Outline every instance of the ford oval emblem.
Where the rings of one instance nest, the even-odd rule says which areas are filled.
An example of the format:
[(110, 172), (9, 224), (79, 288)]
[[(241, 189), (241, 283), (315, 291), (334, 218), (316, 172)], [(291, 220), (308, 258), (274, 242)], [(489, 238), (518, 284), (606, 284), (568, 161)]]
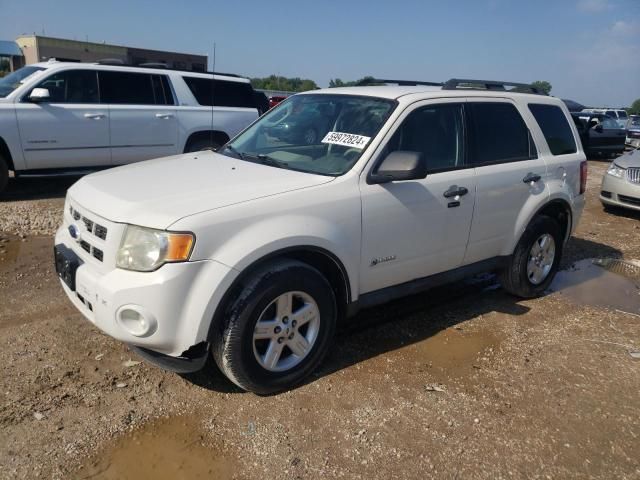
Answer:
[(70, 234), (72, 238), (77, 239), (78, 239), (79, 235), (79, 231), (78, 227), (74, 225), (70, 225), (68, 228)]

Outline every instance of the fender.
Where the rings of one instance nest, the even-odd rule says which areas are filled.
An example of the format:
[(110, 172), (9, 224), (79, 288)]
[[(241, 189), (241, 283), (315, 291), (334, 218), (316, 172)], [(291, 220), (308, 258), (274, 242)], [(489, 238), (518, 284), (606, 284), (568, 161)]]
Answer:
[[(9, 161), (9, 168), (17, 171), (26, 170), (27, 166), (23, 154), (20, 135), (18, 125), (17, 114), (13, 103), (0, 103), (0, 132), (2, 132), (0, 139), (0, 143), (4, 143), (11, 157), (6, 159)], [(0, 145), (0, 153), (3, 147)]]

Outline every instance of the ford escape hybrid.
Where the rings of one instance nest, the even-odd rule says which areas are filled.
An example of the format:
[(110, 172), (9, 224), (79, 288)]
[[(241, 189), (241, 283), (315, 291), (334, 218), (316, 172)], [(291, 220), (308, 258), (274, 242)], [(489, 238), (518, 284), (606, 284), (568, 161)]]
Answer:
[[(564, 104), (526, 85), (468, 80), (451, 80), (441, 85), (417, 82), (320, 90), (292, 96), (263, 116), (218, 151), (191, 153), (116, 168), (86, 176), (68, 190), (63, 223), (56, 236), (55, 261), (63, 289), (77, 308), (98, 328), (133, 347), (145, 359), (177, 372), (198, 371), (210, 354), (229, 379), (244, 389), (263, 394), (289, 389), (316, 368), (330, 347), (336, 323), (360, 309), (481, 271), (498, 271), (504, 288), (515, 296), (532, 297), (544, 292), (556, 273), (564, 245), (577, 224), (584, 205), (586, 162), (576, 129)], [(314, 131), (314, 143), (305, 136), (281, 134), (292, 118)]]

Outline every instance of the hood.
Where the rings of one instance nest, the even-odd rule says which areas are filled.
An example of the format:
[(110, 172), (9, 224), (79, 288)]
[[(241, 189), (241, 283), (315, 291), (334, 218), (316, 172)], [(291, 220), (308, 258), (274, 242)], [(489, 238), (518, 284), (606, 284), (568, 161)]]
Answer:
[(162, 229), (166, 228), (181, 218), (199, 213), (290, 191), (311, 187), (332, 181), (333, 177), (298, 172), (240, 160), (210, 152), (197, 152), (132, 164), (88, 175), (77, 182), (69, 190), (69, 196), (81, 206), (108, 220)]
[(640, 168), (640, 150), (636, 149), (620, 156), (614, 160), (615, 164), (623, 168), (627, 168), (632, 167)]

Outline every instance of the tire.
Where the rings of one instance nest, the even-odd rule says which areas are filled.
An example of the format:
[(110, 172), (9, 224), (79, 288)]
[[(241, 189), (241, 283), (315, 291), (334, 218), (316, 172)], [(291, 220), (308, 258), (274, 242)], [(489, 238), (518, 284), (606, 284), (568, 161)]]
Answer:
[[(226, 316), (222, 334), (211, 340), (212, 354), (220, 370), (234, 383), (243, 389), (263, 395), (290, 389), (306, 378), (320, 363), (327, 352), (334, 333), (337, 319), (337, 308), (335, 296), (329, 283), (323, 275), (311, 266), (294, 260), (282, 260), (268, 265), (251, 275), (231, 305)], [(306, 340), (306, 354), (298, 342), (302, 335)], [(270, 349), (282, 352), (273, 363), (274, 356), (269, 356)], [(282, 299), (284, 305), (280, 311), (277, 299)], [(254, 335), (261, 336), (271, 338), (256, 339)], [(291, 308), (286, 308), (286, 297)], [(263, 325), (255, 330), (258, 323)]]
[(185, 149), (185, 153), (189, 153), (209, 150), (216, 151), (222, 146), (217, 140), (213, 139), (203, 139), (201, 140), (197, 140), (190, 143)]
[(0, 155), (0, 193), (4, 191), (8, 184), (9, 177), (9, 173), (8, 166), (4, 158)]
[[(508, 292), (516, 296), (524, 298), (532, 298), (541, 295), (548, 288), (557, 272), (562, 253), (563, 243), (561, 228), (557, 221), (545, 215), (538, 215), (531, 222), (526, 229), (516, 247), (507, 265), (500, 275), (502, 286)], [(535, 261), (541, 257), (532, 258), (533, 249), (536, 243), (541, 250), (539, 254), (545, 259), (539, 263), (544, 266), (538, 266)], [(548, 256), (543, 253), (549, 250), (549, 244), (554, 248), (553, 259), (549, 263)], [(541, 246), (542, 239), (549, 237), (553, 240), (553, 245), (547, 243)]]

